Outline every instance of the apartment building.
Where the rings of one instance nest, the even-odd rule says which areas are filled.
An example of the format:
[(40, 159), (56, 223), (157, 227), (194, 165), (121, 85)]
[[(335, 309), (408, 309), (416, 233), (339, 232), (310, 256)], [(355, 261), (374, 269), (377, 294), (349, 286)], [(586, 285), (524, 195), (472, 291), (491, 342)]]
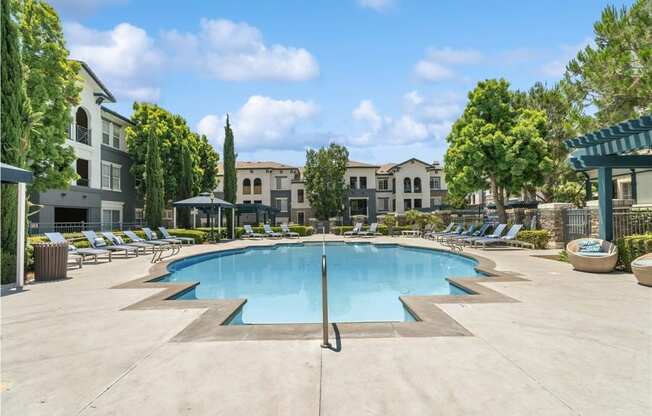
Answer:
[[(442, 166), (437, 162), (430, 164), (413, 158), (401, 163), (378, 165), (348, 160), (345, 180), (349, 189), (344, 208), (344, 223), (350, 223), (353, 216), (365, 216), (368, 221), (375, 221), (377, 215), (391, 213), (401, 214), (412, 209), (428, 211), (441, 208), (446, 192), (446, 185)], [(250, 162), (238, 161), (236, 167), (238, 184), (236, 202), (242, 204), (261, 204), (271, 206), (280, 210), (276, 215), (276, 223), (307, 224), (315, 215), (307, 198), (303, 168), (291, 166), (269, 161), (263, 162)], [(218, 196), (223, 197), (223, 167), (220, 166), (218, 187), (216, 189)], [(241, 222), (253, 222), (253, 215), (242, 215)]]
[(107, 228), (120, 223), (131, 223), (142, 219), (142, 202), (138, 198), (134, 187), (135, 181), (130, 172), (132, 162), (126, 151), (125, 128), (132, 123), (129, 119), (105, 107), (102, 103), (114, 103), (115, 99), (113, 95), (86, 63), (81, 62), (80, 74), (82, 86), (79, 105), (71, 109), (72, 121), (69, 132), (68, 145), (72, 147), (77, 157), (73, 166), (79, 177), (68, 189), (53, 189), (31, 195), (31, 202), (40, 206), (40, 210), (29, 218), (31, 223), (38, 223), (40, 233), (54, 228), (54, 223), (100, 223)]

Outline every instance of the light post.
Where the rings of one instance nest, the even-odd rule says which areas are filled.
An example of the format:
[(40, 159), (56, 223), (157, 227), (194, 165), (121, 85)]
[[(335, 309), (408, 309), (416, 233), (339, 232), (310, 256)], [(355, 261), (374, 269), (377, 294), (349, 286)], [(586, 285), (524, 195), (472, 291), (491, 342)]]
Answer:
[(211, 226), (211, 241), (215, 243), (214, 232), (214, 201), (215, 197), (213, 192), (211, 192), (209, 196), (209, 198), (211, 202), (211, 222), (210, 220)]

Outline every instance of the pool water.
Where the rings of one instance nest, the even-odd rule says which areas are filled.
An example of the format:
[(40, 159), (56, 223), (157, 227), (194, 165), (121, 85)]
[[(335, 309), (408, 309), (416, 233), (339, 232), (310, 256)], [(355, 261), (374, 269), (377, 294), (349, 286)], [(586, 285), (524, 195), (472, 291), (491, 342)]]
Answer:
[[(184, 293), (177, 299), (225, 299), (246, 298), (247, 302), (230, 324), (313, 323), (321, 322), (321, 244), (304, 244), (300, 245), (279, 245), (272, 248), (251, 248), (243, 250), (207, 254), (177, 261), (168, 266), (170, 273), (162, 281), (179, 282), (201, 282), (192, 290)], [(445, 277), (478, 277), (475, 260), (447, 252), (390, 245), (327, 243), (325, 249), (328, 261), (329, 317), (331, 322), (405, 321), (414, 319), (404, 308), (398, 296), (421, 295), (466, 295), (467, 293), (448, 283)]]

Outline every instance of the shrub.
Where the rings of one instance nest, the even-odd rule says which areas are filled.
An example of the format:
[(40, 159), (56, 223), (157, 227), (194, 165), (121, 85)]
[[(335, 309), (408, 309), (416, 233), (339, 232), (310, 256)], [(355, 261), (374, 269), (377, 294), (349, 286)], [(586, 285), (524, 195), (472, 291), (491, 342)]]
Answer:
[(550, 231), (546, 230), (525, 230), (519, 232), (517, 236), (517, 240), (533, 244), (534, 248), (539, 249), (545, 249), (551, 237)]
[(628, 271), (631, 271), (631, 262), (641, 255), (652, 252), (652, 233), (644, 234), (626, 236), (616, 241), (619, 253), (619, 265), (623, 267)]
[[(192, 229), (172, 229), (168, 230), (171, 235), (179, 237), (193, 238), (195, 241), (195, 243), (204, 243), (207, 239), (209, 234), (210, 233), (202, 230)], [(158, 236), (161, 237), (163, 236)]]
[[(308, 236), (313, 234), (314, 230), (312, 226), (291, 225), (293, 226), (289, 226), (290, 231), (298, 233), (301, 236)], [(236, 238), (241, 238), (245, 232), (243, 227), (236, 227)], [(264, 234), (264, 230), (263, 226), (252, 226), (252, 230), (256, 233)], [(282, 233), (281, 227), (274, 226), (270, 228), (275, 232)]]

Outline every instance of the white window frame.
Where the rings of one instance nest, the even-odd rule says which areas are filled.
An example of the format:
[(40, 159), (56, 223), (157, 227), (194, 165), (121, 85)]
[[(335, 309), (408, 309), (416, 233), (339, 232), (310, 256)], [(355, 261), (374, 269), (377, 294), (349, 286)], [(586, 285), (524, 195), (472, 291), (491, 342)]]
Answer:
[(124, 202), (116, 201), (111, 201), (101, 200), (101, 224), (113, 223), (112, 218), (108, 219), (104, 218), (104, 211), (119, 211), (120, 215), (119, 216), (119, 223), (123, 223), (123, 212)]
[[(389, 178), (379, 178), (378, 181), (378, 191), (388, 191), (390, 190), (389, 185)], [(383, 187), (382, 188), (381, 183), (385, 183), (385, 187)]]
[[(352, 197), (350, 198), (349, 199), (348, 209), (349, 211), (349, 216), (350, 218), (353, 214), (351, 212), (351, 201), (356, 200), (366, 200), (366, 212), (365, 216), (368, 217), (369, 217), (369, 198), (367, 197)], [(354, 215), (358, 215), (360, 214), (356, 214)]]
[[(275, 198), (275, 208), (280, 209), (278, 210), (282, 213), (287, 213), (289, 208), (288, 205), (288, 198)], [(283, 201), (285, 204), (284, 210), (283, 208)]]
[[(102, 161), (101, 164), (102, 165), (101, 170), (101, 189), (114, 191), (119, 192), (121, 191), (121, 181), (122, 165), (106, 161)], [(109, 178), (109, 187), (105, 186), (104, 181), (104, 174), (103, 170), (105, 166), (109, 167), (110, 171)], [(119, 170), (118, 181), (118, 187), (114, 188), (113, 186), (114, 180), (113, 171), (115, 167)]]
[[(122, 126), (119, 125), (115, 123), (110, 123), (112, 124), (111, 141), (111, 147), (118, 149), (122, 149), (122, 135), (123, 131)], [(116, 128), (118, 132), (117, 141), (118, 139), (118, 145), (116, 148), (115, 143), (116, 135)]]
[[(110, 146), (112, 137), (111, 130), (112, 122), (104, 118), (102, 118), (102, 143), (105, 145)], [(103, 140), (105, 139), (104, 134), (106, 133), (107, 135), (107, 141)], [(107, 130), (105, 133), (105, 126), (109, 128)]]

